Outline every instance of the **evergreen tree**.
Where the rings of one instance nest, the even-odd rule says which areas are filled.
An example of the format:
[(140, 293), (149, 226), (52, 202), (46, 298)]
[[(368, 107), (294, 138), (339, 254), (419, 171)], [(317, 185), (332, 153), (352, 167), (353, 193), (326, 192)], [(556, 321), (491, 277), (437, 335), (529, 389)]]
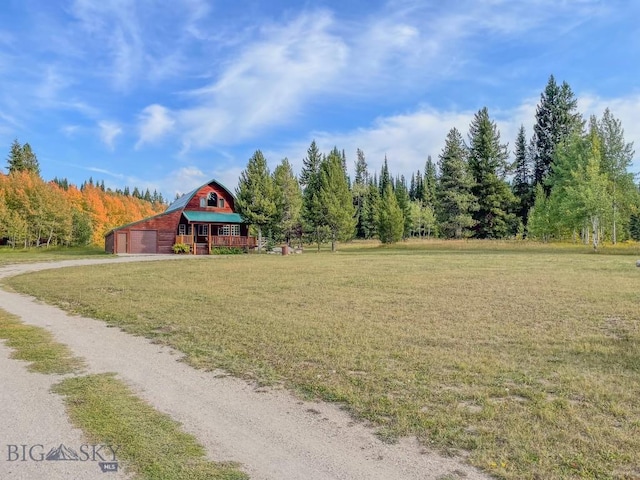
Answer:
[(410, 201), (414, 201), (416, 198), (416, 178), (414, 173), (412, 173), (410, 183), (409, 192), (408, 190)]
[(392, 186), (391, 182), (391, 178), (389, 172), (387, 158), (385, 154), (384, 162), (381, 171), (380, 179), (378, 185), (381, 198), (386, 190), (387, 184)]
[(394, 191), (398, 205), (403, 215), (403, 231), (402, 238), (404, 239), (408, 238), (411, 232), (412, 225), (411, 212), (411, 203), (405, 181), (403, 175), (396, 183), (396, 187)]
[(238, 187), (236, 191), (236, 207), (238, 211), (247, 222), (257, 227), (258, 231), (258, 251), (261, 252), (262, 236), (262, 229), (272, 223), (276, 213), (276, 207), (273, 181), (269, 172), (266, 160), (260, 150), (257, 150), (250, 159), (246, 168), (241, 174)]
[(424, 195), (424, 178), (420, 170), (417, 170), (415, 177), (415, 191), (413, 200), (423, 201)]
[(505, 179), (508, 168), (507, 161), (508, 155), (507, 146), (500, 143), (500, 134), (494, 122), (490, 118), (486, 107), (477, 112), (470, 126), (469, 138), (470, 144), (468, 152), (468, 164), (474, 183), (472, 191), (478, 201), (478, 207), (474, 212), (476, 236), (480, 238), (502, 238), (508, 236), (514, 228), (515, 215), (511, 212), (515, 199)]
[(274, 226), (274, 230), (282, 236), (287, 244), (290, 244), (291, 240), (296, 233), (300, 231), (300, 227), (302, 203), (302, 193), (297, 179), (287, 158), (284, 158), (274, 171), (273, 178), (275, 189), (275, 199), (277, 214)]
[(302, 216), (305, 230), (313, 235), (319, 252), (324, 232), (321, 206), (319, 197), (320, 183), (320, 167), (322, 160), (322, 155), (320, 154), (314, 140), (308, 150), (308, 155), (303, 161), (303, 169), (300, 178), (300, 184), (304, 186)]
[(368, 192), (369, 176), (364, 153), (359, 149), (357, 149), (357, 158), (355, 166), (355, 180), (352, 188), (353, 198), (353, 202), (356, 209), (356, 236), (359, 238), (367, 238), (367, 232), (368, 228), (365, 226), (366, 220), (365, 216), (366, 204), (368, 200)]
[(421, 198), (424, 202), (424, 204), (435, 208), (436, 205), (437, 169), (435, 164), (432, 160), (431, 155), (429, 155), (426, 162), (423, 186), (423, 194)]
[(512, 190), (518, 202), (518, 206), (516, 214), (521, 223), (525, 225), (528, 215), (528, 211), (533, 202), (533, 192), (531, 182), (531, 170), (527, 148), (527, 144), (525, 128), (521, 124), (515, 143), (515, 159), (513, 165), (514, 176), (513, 181)]
[(39, 176), (40, 172), (39, 162), (29, 143), (21, 145), (16, 138), (11, 146), (10, 153), (7, 159), (7, 166), (9, 173), (23, 171), (27, 171)]
[(449, 237), (464, 238), (472, 235), (471, 229), (475, 224), (472, 214), (478, 207), (476, 198), (472, 191), (474, 183), (467, 161), (467, 151), (461, 135), (457, 129), (453, 128), (447, 135), (445, 145), (439, 159), (440, 174), (437, 191), (438, 209), (438, 219), (444, 234)]
[(402, 211), (398, 203), (390, 182), (386, 184), (385, 189), (378, 203), (377, 214), (377, 225), (378, 237), (382, 243), (394, 243), (402, 239), (404, 231), (404, 219)]
[(380, 198), (378, 187), (371, 180), (368, 185), (367, 192), (363, 199), (362, 212), (361, 216), (362, 224), (361, 222), (362, 233), (365, 239), (369, 239), (374, 238), (377, 234), (377, 214)]
[(354, 208), (347, 178), (342, 167), (342, 159), (339, 151), (335, 150), (321, 163), (320, 172), (320, 186), (318, 194), (321, 211), (322, 223), (327, 226), (330, 232), (332, 253), (336, 250), (336, 241), (341, 240), (348, 240), (352, 238), (355, 231), (356, 221)]
[(560, 86), (558, 86), (553, 75), (551, 75), (536, 110), (536, 122), (534, 126), (535, 145), (534, 158), (535, 165), (533, 183), (534, 185), (542, 183), (548, 195), (550, 189), (544, 182), (550, 172), (554, 154), (556, 148), (561, 142), (569, 137), (574, 130), (583, 128), (580, 115), (577, 111), (577, 101), (569, 85), (565, 82)]
[(7, 159), (7, 168), (9, 173), (17, 171), (24, 171), (25, 167), (22, 154), (22, 147), (18, 140), (14, 139), (10, 149), (10, 153)]
[(303, 165), (299, 182), (302, 187), (307, 187), (311, 181), (313, 176), (318, 174), (322, 157), (314, 139), (307, 151), (307, 156), (303, 160)]

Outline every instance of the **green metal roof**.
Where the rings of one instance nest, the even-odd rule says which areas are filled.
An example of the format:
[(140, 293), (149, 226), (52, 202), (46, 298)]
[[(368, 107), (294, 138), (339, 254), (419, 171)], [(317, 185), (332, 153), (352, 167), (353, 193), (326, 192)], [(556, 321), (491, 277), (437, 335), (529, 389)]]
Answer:
[(223, 223), (245, 223), (240, 215), (236, 213), (221, 213), (201, 211), (182, 211), (187, 220), (191, 222)]

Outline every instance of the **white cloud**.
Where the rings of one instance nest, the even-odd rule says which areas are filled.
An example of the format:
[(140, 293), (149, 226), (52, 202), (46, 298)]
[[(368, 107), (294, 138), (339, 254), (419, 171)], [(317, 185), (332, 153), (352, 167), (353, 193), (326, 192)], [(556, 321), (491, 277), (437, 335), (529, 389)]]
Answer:
[(98, 125), (100, 130), (100, 137), (103, 143), (111, 150), (113, 150), (115, 145), (115, 141), (118, 136), (122, 134), (123, 130), (117, 123), (105, 121), (101, 121)]
[(198, 106), (180, 111), (179, 118), (185, 129), (185, 141), (197, 147), (215, 144), (230, 144), (254, 135), (269, 126), (292, 122), (301, 111), (305, 100), (326, 88), (344, 67), (347, 55), (347, 48), (341, 40), (329, 32), (333, 19), (327, 12), (317, 12), (313, 15), (304, 14), (283, 26), (269, 25), (262, 29), (261, 40), (248, 45), (229, 65), (216, 82), (206, 87), (191, 92), (192, 97), (198, 101)]
[(161, 187), (161, 191), (168, 192), (173, 196), (167, 200), (172, 201), (174, 196), (177, 194), (181, 195), (186, 193), (203, 184), (212, 178), (196, 166), (187, 166), (171, 172), (165, 178), (158, 181)]
[(147, 107), (143, 110), (139, 117), (140, 122), (139, 127), (139, 139), (136, 145), (136, 149), (147, 143), (152, 143), (161, 139), (167, 134), (171, 132), (175, 125), (175, 121), (172, 117), (171, 112), (166, 108), (160, 105), (155, 104)]
[[(439, 110), (429, 107), (423, 107), (415, 111), (376, 119), (371, 126), (346, 132), (314, 132), (313, 136), (301, 142), (295, 142), (280, 150), (272, 149), (264, 152), (272, 168), (285, 156), (289, 159), (295, 171), (299, 173), (302, 167), (302, 161), (313, 138), (322, 152), (328, 152), (335, 146), (346, 151), (348, 169), (353, 173), (357, 148), (364, 151), (370, 173), (379, 173), (386, 155), (392, 175), (404, 175), (409, 181), (410, 175), (418, 170), (424, 172), (425, 163), (429, 154), (436, 163), (445, 143), (448, 132), (454, 127), (458, 129), (466, 142), (470, 123), (477, 111), (465, 110)], [(527, 135), (531, 136), (537, 100), (532, 98), (526, 100), (511, 110), (489, 111), (490, 116), (496, 123), (501, 136), (501, 142), (508, 144), (512, 150), (519, 127), (523, 124), (527, 130)]]
[(77, 133), (81, 126), (77, 125), (65, 125), (60, 128), (61, 132), (67, 137), (71, 138)]

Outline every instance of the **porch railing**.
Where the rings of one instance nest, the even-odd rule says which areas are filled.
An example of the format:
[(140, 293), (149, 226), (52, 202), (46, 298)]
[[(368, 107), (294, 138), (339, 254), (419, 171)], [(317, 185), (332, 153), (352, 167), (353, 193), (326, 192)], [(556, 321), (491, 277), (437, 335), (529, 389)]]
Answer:
[(244, 247), (256, 247), (256, 238), (248, 236), (211, 236), (211, 245), (214, 246)]
[[(199, 246), (203, 243), (207, 246), (208, 242), (201, 242), (206, 238), (211, 240), (211, 247), (225, 246), (226, 247), (245, 247), (252, 248), (256, 246), (257, 242), (255, 237), (247, 236), (227, 236), (219, 236), (203, 237), (197, 242)], [(176, 235), (176, 243), (183, 243), (192, 246), (192, 250), (193, 252), (194, 239), (194, 235)]]

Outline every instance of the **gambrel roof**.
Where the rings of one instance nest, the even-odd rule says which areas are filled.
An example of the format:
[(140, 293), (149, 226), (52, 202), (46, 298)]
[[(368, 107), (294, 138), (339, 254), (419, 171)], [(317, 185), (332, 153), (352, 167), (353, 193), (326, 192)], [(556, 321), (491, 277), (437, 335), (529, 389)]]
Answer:
[(230, 190), (220, 183), (214, 179), (212, 179), (189, 192), (183, 195), (179, 198), (174, 201), (167, 209), (164, 213), (166, 213), (180, 209), (183, 209), (189, 202), (198, 191), (204, 187), (213, 183), (214, 183), (225, 191), (229, 195), (235, 200), (235, 196)]

